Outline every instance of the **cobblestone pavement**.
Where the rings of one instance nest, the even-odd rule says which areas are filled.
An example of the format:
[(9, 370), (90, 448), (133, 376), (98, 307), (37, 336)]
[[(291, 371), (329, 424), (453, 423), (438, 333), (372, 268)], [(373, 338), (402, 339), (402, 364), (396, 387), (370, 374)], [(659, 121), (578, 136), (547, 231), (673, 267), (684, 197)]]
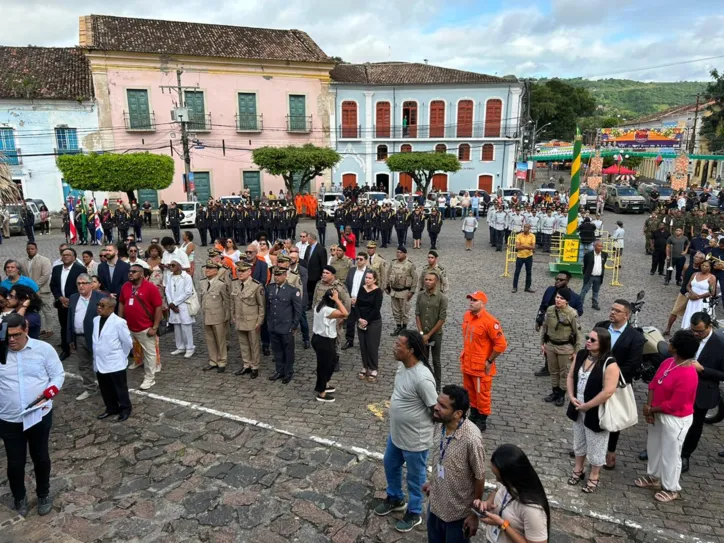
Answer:
[[(614, 472), (603, 472), (600, 492), (585, 496), (565, 483), (573, 465), (567, 454), (573, 438), (564, 410), (544, 403), (541, 398), (549, 392), (549, 380), (532, 376), (542, 361), (533, 320), (544, 289), (553, 282), (547, 271), (548, 259), (541, 255), (535, 256), (533, 288), (538, 292), (510, 294), (512, 278), (502, 279), (503, 255), (489, 248), (486, 222), (481, 222), (472, 252), (463, 251), (459, 222), (446, 221), (438, 244), (441, 264), (446, 268), (451, 283), (450, 306), (443, 344), (443, 382), (459, 382), (460, 323), (467, 306), (465, 293), (482, 288), (490, 297), (489, 310), (500, 319), (511, 346), (501, 360), (493, 388), (493, 413), (485, 436), (489, 453), (499, 444), (510, 442), (521, 445), (533, 461), (558, 511), (585, 515), (568, 524), (567, 536), (584, 539), (597, 537), (592, 519), (603, 519), (629, 527), (640, 537), (676, 537), (724, 542), (724, 527), (720, 512), (724, 503), (724, 465), (715, 454), (724, 447), (722, 426), (706, 427), (699, 448), (691, 460), (691, 471), (682, 477), (683, 499), (668, 505), (656, 504), (649, 493), (633, 487), (632, 480), (646, 471), (636, 455), (645, 446), (646, 430), (644, 423), (624, 432), (619, 443), (618, 464)], [(227, 422), (206, 420), (214, 415), (202, 412), (190, 422), (188, 412), (158, 418), (174, 399), (268, 426), (322, 443), (332, 443), (342, 450), (368, 453), (375, 459), (383, 450), (388, 428), (386, 406), (391, 394), (395, 363), (392, 357), (392, 338), (384, 334), (381, 349), (380, 382), (375, 385), (358, 382), (359, 351), (356, 346), (342, 354), (342, 371), (335, 375), (337, 403), (323, 405), (315, 401), (313, 391), (315, 363), (313, 350), (303, 351), (298, 337), (295, 379), (287, 386), (265, 380), (273, 368), (270, 356), (263, 359), (260, 378), (254, 381), (226, 374), (199, 371), (207, 363), (202, 331), (195, 326), (197, 353), (193, 361), (170, 357), (172, 337), (163, 338), (163, 370), (151, 392), (165, 405), (142, 411), (145, 398), (130, 420), (129, 429), (156, 454), (178, 441), (197, 452), (208, 466), (223, 460), (208, 455), (232, 455), (248, 448), (247, 438), (259, 429), (249, 427), (229, 438), (211, 425), (227, 426)], [(642, 216), (617, 216), (607, 212), (604, 219), (607, 230), (619, 218), (626, 224), (626, 250), (621, 276), (622, 287), (610, 287), (610, 274), (601, 292), (601, 304), (604, 309), (616, 298), (632, 299), (641, 288), (647, 292), (641, 323), (664, 326), (676, 293), (676, 286), (664, 287), (659, 277), (649, 277), (649, 260), (643, 253)], [(277, 440), (291, 442), (300, 459), (312, 446), (307, 441), (263, 432), (270, 453), (243, 457), (247, 463), (261, 469), (278, 469)], [(141, 424), (143, 416), (154, 425), (168, 426), (171, 419), (180, 417), (181, 436), (150, 435), (149, 423)], [(135, 458), (127, 451), (120, 475), (124, 480), (133, 474), (133, 465), (154, 466), (162, 462), (154, 458)], [(0, 246), (2, 257), (23, 255), (25, 240), (15, 237)], [(37, 238), (42, 255), (56, 256), (60, 235)], [(72, 393), (66, 393), (60, 404), (90, 416), (97, 406), (74, 402)], [(88, 475), (83, 468), (114, 463), (100, 454), (73, 468), (92, 478), (94, 486), (99, 475)], [(96, 424), (91, 418), (73, 421), (74, 439), (82, 439)], [(589, 299), (583, 318), (584, 327), (607, 317), (607, 311), (592, 312)], [(197, 444), (208, 441), (225, 444), (240, 439), (234, 450), (207, 450)], [(232, 340), (229, 369), (233, 371), (240, 365), (238, 344)], [(57, 425), (53, 436), (67, 449), (70, 432)], [(426, 252), (410, 250), (409, 256), (419, 269), (425, 262)], [(199, 466), (191, 475), (194, 490), (205, 488)], [(317, 492), (343, 492), (341, 481), (318, 488)], [(143, 379), (139, 369), (129, 375), (129, 385), (136, 388)], [(110, 436), (103, 430), (92, 440), (122, 439), (114, 428)], [(143, 502), (155, 481), (146, 488), (128, 493)], [(356, 524), (346, 515), (342, 519), (367, 531), (378, 519)], [(151, 521), (166, 515), (172, 520), (174, 508), (170, 506), (167, 514), (161, 508)], [(64, 481), (61, 460), (57, 461), (54, 476)], [(386, 323), (392, 322), (388, 300), (382, 314)], [(636, 382), (637, 397), (643, 402), (645, 386)], [(63, 513), (74, 514), (76, 503), (63, 506)], [(378, 472), (373, 491), (381, 490), (382, 478)], [(137, 446), (124, 435), (122, 447)], [(581, 279), (573, 279), (571, 287), (580, 291)], [(393, 534), (378, 536), (381, 541), (394, 541)], [(389, 262), (393, 248), (380, 251)], [(72, 372), (76, 364), (72, 357), (65, 366)], [(281, 474), (270, 488), (285, 483)], [(112, 497), (109, 490), (107, 496), (97, 498), (100, 504)], [(361, 496), (343, 495), (364, 502)], [(203, 421), (214, 434), (204, 431)], [(178, 519), (179, 527), (190, 526)], [(108, 450), (118, 451), (118, 444)]]

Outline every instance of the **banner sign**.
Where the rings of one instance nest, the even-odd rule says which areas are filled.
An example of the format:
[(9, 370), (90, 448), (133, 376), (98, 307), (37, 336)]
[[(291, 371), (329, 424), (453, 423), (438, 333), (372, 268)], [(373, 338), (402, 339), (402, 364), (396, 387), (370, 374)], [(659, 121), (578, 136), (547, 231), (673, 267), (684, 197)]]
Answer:
[(563, 248), (562, 261), (568, 263), (573, 263), (578, 262), (579, 252), (579, 247), (580, 243), (579, 239), (565, 238), (563, 241)]
[(599, 136), (602, 147), (635, 148), (680, 148), (684, 139), (684, 129), (679, 127), (665, 127), (660, 129), (613, 128), (605, 128), (599, 130)]

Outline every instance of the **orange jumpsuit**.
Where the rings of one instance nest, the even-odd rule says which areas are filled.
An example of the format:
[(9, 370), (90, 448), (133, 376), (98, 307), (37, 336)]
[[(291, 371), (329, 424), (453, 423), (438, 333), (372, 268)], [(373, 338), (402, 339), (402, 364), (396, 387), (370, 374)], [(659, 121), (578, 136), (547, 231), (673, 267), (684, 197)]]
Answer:
[(303, 202), (302, 198), (304, 198), (299, 194), (298, 193), (295, 197), (295, 206), (297, 214), (300, 216), (302, 215), (303, 207)]
[(483, 309), (475, 316), (470, 310), (465, 313), (462, 324), (463, 340), (463, 346), (460, 358), (463, 377), (463, 385), (469, 395), (471, 407), (477, 409), (482, 415), (490, 415), (492, 399), (492, 381), (496, 373), (496, 365), (494, 361), (491, 367), (490, 373), (486, 374), (485, 370), (486, 362), (493, 352), (504, 353), (507, 347), (507, 342), (498, 320)]
[(311, 217), (316, 217), (317, 209), (317, 201), (314, 197), (313, 195), (309, 194), (307, 197), (307, 205), (308, 215)]

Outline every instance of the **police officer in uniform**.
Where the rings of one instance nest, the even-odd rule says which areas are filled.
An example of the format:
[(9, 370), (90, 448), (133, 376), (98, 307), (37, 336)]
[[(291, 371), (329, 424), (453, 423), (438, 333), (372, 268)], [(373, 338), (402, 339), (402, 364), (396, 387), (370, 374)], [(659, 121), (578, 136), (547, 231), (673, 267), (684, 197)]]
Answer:
[[(385, 290), (387, 286), (388, 277), (388, 264), (384, 258), (376, 252), (377, 248), (377, 244), (374, 240), (367, 244), (367, 250), (369, 257), (368, 266), (376, 271), (378, 275), (379, 285), (381, 289)], [(337, 268), (339, 274), (339, 268)], [(346, 278), (346, 271), (345, 276)]]
[(203, 247), (208, 245), (207, 240), (207, 232), (210, 225), (209, 213), (208, 208), (205, 206), (201, 207), (196, 217), (196, 227), (198, 230), (200, 235), (201, 245)]
[(248, 215), (240, 203), (235, 210), (234, 235), (234, 239), (238, 245), (246, 245), (246, 223), (248, 219)]
[[(184, 216), (184, 215), (177, 206), (175, 202), (172, 202), (170, 207), (168, 211), (168, 218), (169, 226), (172, 231), (173, 235), (176, 245), (180, 245), (180, 223)], [(122, 236), (125, 237), (125, 234)], [(120, 233), (120, 226), (119, 231)]]
[(387, 248), (387, 246), (390, 242), (393, 225), (394, 215), (389, 204), (386, 204), (382, 206), (379, 217), (379, 226), (381, 234), (382, 248)]
[[(129, 224), (129, 218), (128, 214), (122, 204), (116, 211), (115, 223), (116, 223), (118, 230), (118, 235), (120, 241), (125, 243), (128, 234)], [(179, 244), (178, 239), (176, 242), (177, 246)]]
[(265, 318), (266, 309), (265, 288), (263, 284), (251, 277), (252, 269), (248, 263), (242, 261), (236, 264), (238, 280), (233, 281), (231, 288), (231, 302), (230, 306), (231, 323), (236, 327), (240, 348), (243, 367), (236, 371), (234, 375), (243, 375), (250, 374), (251, 379), (257, 379), (259, 372), (259, 367), (261, 356), (261, 346), (260, 331)]
[(271, 343), (271, 347), (275, 365), (275, 373), (269, 377), (270, 382), (282, 379), (282, 384), (287, 384), (292, 380), (294, 369), (294, 334), (299, 324), (302, 310), (302, 295), (300, 291), (287, 283), (287, 270), (277, 267), (273, 267), (273, 281), (267, 288), (267, 322)]
[(439, 254), (434, 250), (428, 251), (427, 264), (420, 272), (418, 286), (417, 290), (421, 292), (424, 290), (424, 279), (426, 274), (432, 272), (436, 274), (438, 278), (438, 287), (442, 293), (446, 293), (449, 287), (448, 279), (445, 270), (438, 262)]
[(551, 247), (551, 240), (554, 230), (556, 223), (556, 218), (552, 216), (552, 212), (550, 208), (546, 209), (546, 214), (541, 220), (541, 233), (543, 241), (543, 253), (550, 253)]
[[(308, 279), (308, 275), (306, 269), (302, 265), (301, 269), (298, 264), (298, 249), (295, 247), (297, 258), (297, 264), (294, 270), (291, 269), (291, 260), (290, 256), (281, 254), (277, 258), (278, 267), (287, 270), (287, 283), (298, 290), (302, 295), (303, 308), (307, 308), (307, 293), (305, 292)], [(300, 327), (302, 335), (304, 350), (309, 349), (311, 345), (310, 340), (309, 329), (306, 312), (302, 311), (300, 318)]]
[(441, 230), (443, 222), (443, 217), (439, 212), (437, 207), (433, 207), (427, 221), (427, 228), (430, 240), (432, 250), (436, 249), (437, 238)]
[(407, 232), (410, 221), (410, 214), (407, 208), (402, 205), (395, 213), (393, 220), (394, 227), (396, 231), (398, 246), (404, 246), (406, 243)]
[[(330, 263), (336, 270), (336, 275), (346, 278), (349, 271), (354, 264), (351, 258), (347, 257), (345, 254), (345, 248), (340, 245), (335, 245), (332, 253), (333, 257)], [(315, 303), (312, 307), (316, 307)]]
[(322, 247), (325, 247), (326, 239), (326, 229), (327, 217), (321, 207), (317, 211), (315, 222), (318, 235), (318, 240)]
[(142, 232), (143, 222), (144, 222), (142, 213), (138, 206), (134, 203), (131, 210), (130, 219), (133, 226), (134, 230), (135, 237), (137, 242), (142, 242)]
[(213, 203), (209, 205), (210, 224), (209, 228), (210, 234), (210, 240), (212, 244), (221, 237), (221, 227), (223, 219), (222, 214), (220, 208), (217, 204)]
[(417, 283), (417, 278), (415, 266), (407, 257), (407, 248), (401, 245), (397, 250), (397, 259), (391, 263), (389, 270), (389, 280), (386, 291), (391, 297), (391, 304), (392, 312), (396, 327), (389, 336), (397, 336), (399, 332), (407, 328), (407, 323), (409, 319), (410, 301), (414, 293), (413, 290)]
[(498, 205), (492, 217), (493, 227), (495, 231), (495, 244), (497, 252), (501, 252), (504, 244), (506, 242), (505, 237), (505, 233), (507, 221), (507, 213), (503, 210), (502, 206)]
[(201, 280), (199, 291), (201, 295), (201, 309), (203, 314), (205, 339), (209, 354), (209, 365), (203, 368), (203, 372), (216, 369), (218, 373), (222, 373), (226, 370), (227, 356), (227, 332), (230, 315), (230, 291), (229, 284), (220, 277), (221, 265), (210, 259), (205, 264), (205, 278)]

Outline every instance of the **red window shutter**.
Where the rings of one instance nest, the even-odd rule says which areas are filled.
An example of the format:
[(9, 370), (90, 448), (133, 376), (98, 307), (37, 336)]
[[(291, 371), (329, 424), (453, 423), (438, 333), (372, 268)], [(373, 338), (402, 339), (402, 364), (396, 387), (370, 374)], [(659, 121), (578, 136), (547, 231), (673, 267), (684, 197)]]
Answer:
[(342, 104), (342, 138), (356, 138), (357, 136), (358, 125), (357, 118), (357, 106), (356, 102), (350, 101), (344, 101)]
[(435, 152), (438, 153), (445, 153), (447, 152), (447, 148), (445, 144), (437, 144), (435, 147)]
[(441, 100), (435, 100), (430, 103), (430, 128), (429, 137), (444, 137), (445, 111), (445, 102)]
[(409, 144), (402, 144), (401, 147), (400, 151), (404, 153), (407, 152), (412, 152), (412, 146)]
[(378, 102), (376, 105), (376, 137), (380, 138), (385, 137), (390, 137), (390, 128), (391, 124), (390, 113), (390, 102)]
[(501, 133), (502, 103), (502, 101), (498, 99), (493, 99), (488, 101), (486, 107), (484, 137), (500, 137)]
[(400, 173), (399, 180), (399, 185), (403, 188), (404, 192), (408, 193), (412, 193), (412, 177), (408, 174), (404, 173)]
[(448, 191), (448, 178), (447, 174), (434, 174), (432, 180), (432, 186), (433, 190), (438, 191)]
[(356, 186), (357, 186), (357, 175), (353, 173), (349, 173), (347, 174), (343, 174), (343, 180), (342, 178), (343, 184), (343, 188), (347, 188), (348, 187), (352, 188)]
[(484, 161), (493, 161), (494, 159), (494, 146), (491, 144), (484, 144), (482, 148), (482, 156), (481, 160)]
[(457, 121), (457, 128), (456, 137), (472, 137), (473, 127), (473, 100), (463, 100), (458, 102)]
[(459, 146), (458, 153), (458, 159), (461, 161), (470, 161), (471, 149), (469, 144), (462, 144)]
[(492, 193), (493, 179), (492, 175), (479, 175), (478, 182), (478, 190), (484, 190), (490, 194)]

